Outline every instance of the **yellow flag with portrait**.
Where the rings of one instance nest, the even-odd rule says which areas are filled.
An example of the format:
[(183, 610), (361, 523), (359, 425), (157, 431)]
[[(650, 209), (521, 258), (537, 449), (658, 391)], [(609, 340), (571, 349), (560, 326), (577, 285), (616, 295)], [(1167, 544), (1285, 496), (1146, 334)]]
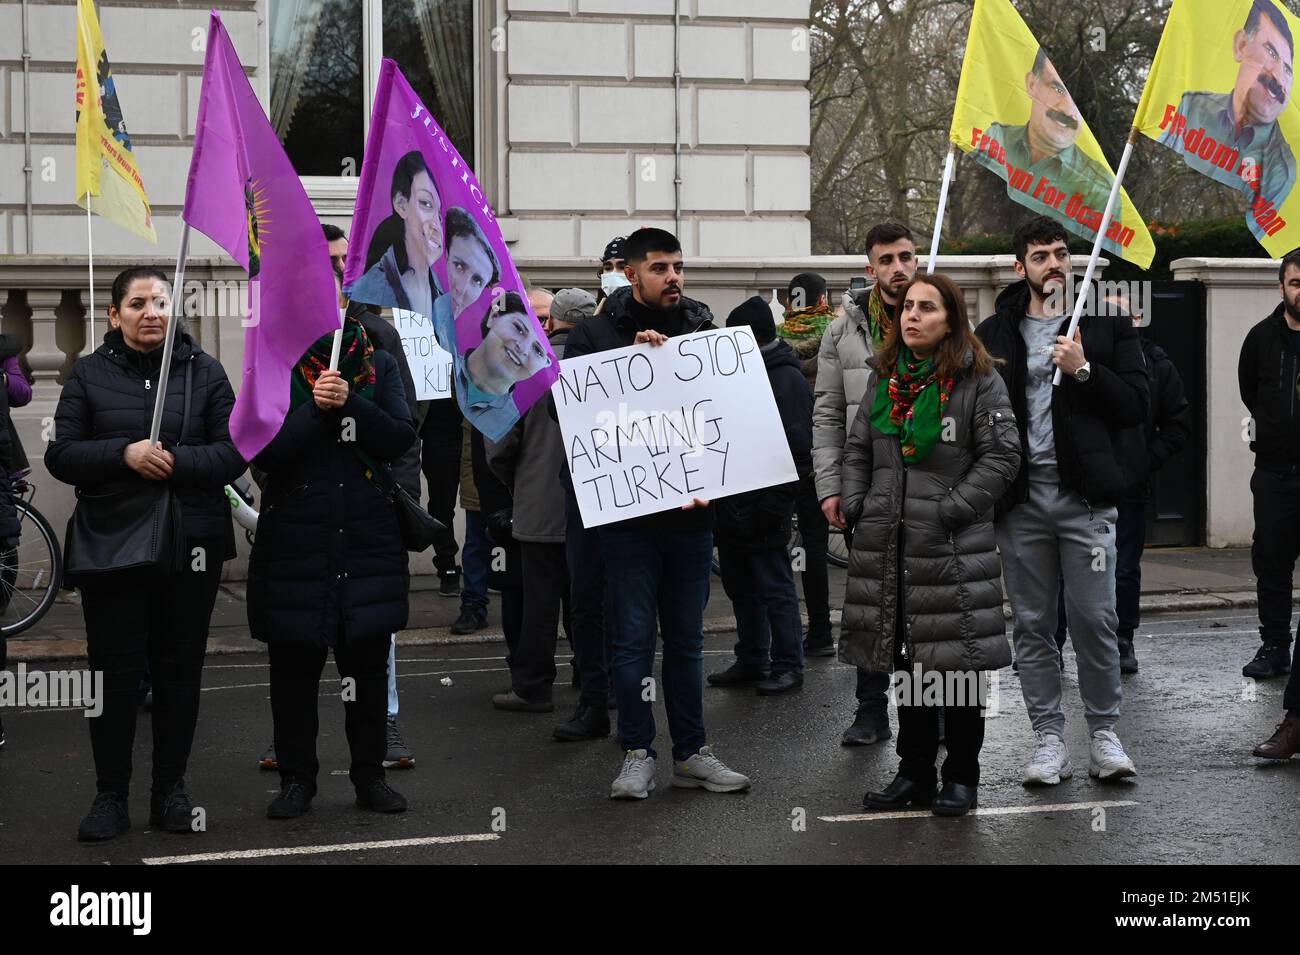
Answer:
[[(1094, 242), (1115, 177), (1111, 167), (1048, 55), (1008, 0), (975, 0), (949, 137), (957, 147), (1005, 181), (1008, 197), (1034, 212), (1054, 218), (1072, 233)], [(1103, 250), (1147, 268), (1154, 257), (1154, 244), (1143, 220), (1122, 188), (1114, 214), (1103, 241)]]

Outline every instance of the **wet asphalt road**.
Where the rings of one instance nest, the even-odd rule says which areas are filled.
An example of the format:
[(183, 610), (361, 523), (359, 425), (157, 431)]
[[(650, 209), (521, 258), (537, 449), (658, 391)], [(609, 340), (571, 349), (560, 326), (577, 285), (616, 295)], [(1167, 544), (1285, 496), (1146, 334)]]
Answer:
[[(353, 809), (341, 705), (333, 688), (322, 683), (321, 788), (311, 813), (299, 820), (274, 823), (263, 816), (279, 777), (257, 770), (256, 759), (271, 737), (265, 656), (210, 657), (188, 787), (208, 818), (206, 834), (177, 836), (147, 830), (147, 782), (138, 782), (132, 796), (133, 831), (106, 845), (77, 844), (75, 827), (94, 796), (94, 778), (84, 717), (71, 711), (5, 710), (8, 746), (0, 755), (0, 863), (136, 863), (201, 853), (259, 853), (238, 862), (384, 863), (931, 862), (988, 863), (1294, 863), (1300, 843), (1292, 821), (1300, 799), (1300, 758), (1278, 765), (1253, 759), (1249, 752), (1279, 720), (1283, 680), (1246, 686), (1239, 669), (1258, 645), (1253, 611), (1151, 616), (1136, 638), (1142, 672), (1125, 678), (1124, 717), (1117, 728), (1140, 772), (1135, 781), (1103, 786), (1088, 779), (1086, 734), (1073, 671), (1073, 652), (1067, 651), (1067, 735), (1077, 775), (1056, 788), (1026, 791), (1019, 778), (1034, 741), (1013, 672), (1001, 671), (998, 712), (987, 726), (979, 814), (952, 820), (923, 814), (858, 819), (863, 791), (887, 783), (897, 766), (892, 742), (867, 748), (842, 748), (838, 737), (852, 715), (854, 672), (833, 659), (810, 660), (802, 693), (762, 699), (749, 690), (706, 689), (706, 722), (718, 756), (754, 779), (752, 792), (726, 795), (670, 788), (666, 723), (659, 703), (659, 788), (644, 803), (613, 802), (605, 798), (622, 756), (613, 740), (559, 744), (549, 732), (577, 700), (563, 665), (555, 715), (494, 712), (488, 698), (509, 684), (499, 645), (399, 648), (400, 723), (418, 759), (415, 769), (389, 774), (413, 807), (404, 815), (381, 817)], [(706, 638), (706, 673), (730, 663), (731, 634)], [(142, 713), (137, 736), (137, 780), (147, 780), (149, 719)], [(357, 849), (355, 843), (421, 839), (405, 845)], [(288, 847), (310, 847), (286, 857)]]

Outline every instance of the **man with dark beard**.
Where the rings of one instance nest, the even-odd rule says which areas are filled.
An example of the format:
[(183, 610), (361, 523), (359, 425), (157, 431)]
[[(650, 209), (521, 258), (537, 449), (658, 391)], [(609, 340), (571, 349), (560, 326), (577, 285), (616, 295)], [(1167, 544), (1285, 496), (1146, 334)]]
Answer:
[[(889, 329), (901, 289), (912, 279), (917, 267), (915, 244), (910, 230), (901, 224), (883, 223), (873, 226), (866, 235), (867, 273), (876, 283), (869, 289), (844, 297), (845, 315), (835, 319), (824, 332), (819, 353), (813, 417), (813, 460), (817, 493), (826, 520), (848, 536), (851, 532), (841, 511), (841, 465), (844, 446), (872, 371), (871, 361)], [(871, 745), (891, 738), (887, 708), (888, 673), (857, 670), (855, 721), (842, 734), (842, 745)]]
[[(1090, 741), (1089, 775), (1105, 780), (1134, 776), (1136, 771), (1113, 729), (1120, 716), (1121, 691), (1115, 584), (1117, 508), (1124, 498), (1126, 477), (1122, 461), (1122, 431), (1145, 424), (1149, 400), (1148, 382), (1139, 339), (1130, 317), (1109, 310), (1083, 317), (1073, 338), (1066, 338), (1072, 304), (1064, 293), (1071, 264), (1065, 229), (1053, 219), (1038, 216), (1021, 226), (1014, 236), (1017, 273), (1023, 278), (999, 294), (996, 313), (976, 329), (1008, 386), (1022, 447), (1021, 470), (996, 507), (995, 530), (1003, 567), (1003, 581), (1013, 611), (1015, 651), (1022, 691), (1039, 744), (1023, 775), (1024, 786), (1054, 786), (1073, 774), (1062, 707), (1062, 678), (1056, 641), (1058, 581), (1063, 577), (1070, 636), (1076, 652), (1079, 685)], [(1059, 387), (1051, 383), (1058, 368), (1063, 376)]]
[[(686, 506), (604, 525), (599, 529), (612, 617), (611, 677), (618, 706), (618, 737), (626, 759), (611, 787), (611, 799), (644, 799), (655, 786), (655, 737), (653, 677), (657, 631), (663, 634), (662, 690), (672, 736), (673, 786), (728, 793), (749, 788), (749, 778), (726, 767), (707, 746), (703, 714), (703, 613), (709, 595), (713, 542), (713, 513), (708, 501), (696, 499)], [(624, 246), (625, 274), (631, 287), (615, 289), (605, 301), (601, 313), (581, 323), (570, 333), (565, 350), (566, 359), (637, 344), (661, 346), (673, 337), (715, 328), (708, 306), (683, 296), (684, 268), (680, 243), (669, 231), (644, 227), (629, 235)]]

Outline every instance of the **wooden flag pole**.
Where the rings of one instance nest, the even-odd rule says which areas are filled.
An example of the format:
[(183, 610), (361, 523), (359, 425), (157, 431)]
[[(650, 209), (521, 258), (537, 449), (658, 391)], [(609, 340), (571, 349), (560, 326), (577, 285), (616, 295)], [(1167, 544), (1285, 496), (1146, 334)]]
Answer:
[(950, 141), (945, 160), (941, 185), (926, 272), (931, 275), (935, 270), (938, 247), (950, 183), (953, 174), (955, 147)]
[[(1080, 293), (1076, 295), (1071, 320), (1066, 335), (1067, 339), (1073, 339), (1085, 306), (1092, 279), (1106, 233), (1111, 221), (1122, 186), (1122, 181), (1139, 132), (1137, 128), (1133, 127), (1124, 148), (1116, 173), (1083, 279)], [(1062, 371), (1058, 366), (1053, 377), (1053, 386), (1059, 386), (1063, 379)]]
[(149, 439), (151, 447), (158, 444), (162, 415), (177, 324), (184, 320), (184, 274), (188, 251), (190, 228), (189, 222), (184, 222), (181, 234), (171, 299), (172, 305), (171, 314), (167, 323)]

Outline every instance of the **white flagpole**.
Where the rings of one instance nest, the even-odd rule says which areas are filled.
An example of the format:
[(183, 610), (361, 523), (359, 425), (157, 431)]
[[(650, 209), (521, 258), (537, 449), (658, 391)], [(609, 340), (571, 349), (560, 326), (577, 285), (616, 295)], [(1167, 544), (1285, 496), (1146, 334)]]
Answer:
[(938, 247), (950, 183), (953, 171), (955, 146), (950, 142), (946, 156), (929, 256), (926, 270), (927, 274), (932, 274), (935, 270)]
[(93, 352), (96, 346), (95, 337), (95, 313), (94, 290), (93, 255), (93, 241), (91, 215), (91, 194), (88, 189), (86, 196), (87, 228), (88, 250), (89, 287), (89, 332), (88, 353)]
[(340, 321), (340, 328), (333, 333), (332, 350), (328, 371), (337, 371), (340, 358), (342, 339), (344, 331), (345, 315), (345, 309), (339, 309)]
[(172, 291), (172, 304), (171, 315), (167, 324), (149, 440), (151, 447), (158, 443), (162, 414), (177, 323), (184, 319), (184, 273), (188, 252), (190, 225), (184, 221), (179, 247)]
[[(1080, 293), (1076, 294), (1071, 320), (1066, 335), (1067, 339), (1073, 340), (1086, 302), (1091, 282), (1104, 239), (1120, 194), (1122, 181), (1139, 132), (1135, 126), (1131, 131), (1123, 151), (1116, 173), (1083, 279)], [(1058, 366), (1053, 378), (1053, 386), (1059, 386), (1063, 380), (1062, 370)]]

